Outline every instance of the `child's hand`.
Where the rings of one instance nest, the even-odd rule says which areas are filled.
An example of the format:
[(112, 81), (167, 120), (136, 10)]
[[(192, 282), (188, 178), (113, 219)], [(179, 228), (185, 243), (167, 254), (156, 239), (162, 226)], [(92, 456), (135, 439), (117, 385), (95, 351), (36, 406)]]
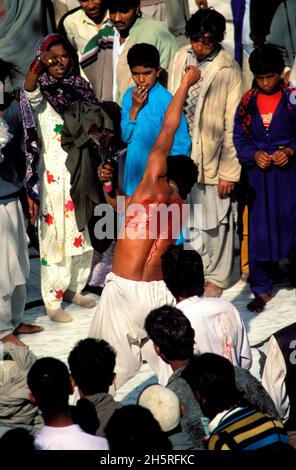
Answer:
[(136, 109), (141, 109), (147, 98), (147, 95), (148, 93), (146, 88), (141, 86), (137, 86), (139, 87), (134, 88), (132, 93), (133, 107), (138, 108)]
[(289, 148), (285, 148), (283, 149), (277, 150), (271, 157), (273, 161), (276, 166), (284, 166), (288, 163), (289, 159), (289, 157), (293, 155), (294, 153), (293, 149)]
[(255, 160), (257, 164), (261, 169), (265, 169), (269, 167), (270, 166), (272, 162), (272, 158), (267, 152), (263, 151), (257, 151), (255, 154)]

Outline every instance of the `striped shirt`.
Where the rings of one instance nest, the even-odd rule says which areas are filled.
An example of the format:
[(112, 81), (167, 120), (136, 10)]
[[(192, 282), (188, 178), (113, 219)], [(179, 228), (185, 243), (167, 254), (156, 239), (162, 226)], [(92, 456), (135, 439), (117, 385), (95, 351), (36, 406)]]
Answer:
[(208, 442), (208, 450), (245, 450), (274, 449), (280, 449), (288, 446), (288, 438), (282, 423), (250, 407), (237, 407), (237, 409), (232, 409), (230, 413), (225, 414), (213, 431)]

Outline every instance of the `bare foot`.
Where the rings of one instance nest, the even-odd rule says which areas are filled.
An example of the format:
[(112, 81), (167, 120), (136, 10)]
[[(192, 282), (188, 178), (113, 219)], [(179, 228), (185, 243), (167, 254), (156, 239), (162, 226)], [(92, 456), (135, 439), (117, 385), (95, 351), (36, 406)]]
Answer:
[(22, 334), (32, 334), (40, 332), (44, 330), (45, 329), (41, 326), (28, 324), (22, 323), (14, 330), (13, 334), (15, 335)]
[(25, 347), (23, 348), (28, 348), (28, 346), (26, 345), (21, 341), (13, 334), (8, 334), (10, 335), (7, 335), (0, 340), (2, 343), (6, 343), (9, 342), (18, 346)]

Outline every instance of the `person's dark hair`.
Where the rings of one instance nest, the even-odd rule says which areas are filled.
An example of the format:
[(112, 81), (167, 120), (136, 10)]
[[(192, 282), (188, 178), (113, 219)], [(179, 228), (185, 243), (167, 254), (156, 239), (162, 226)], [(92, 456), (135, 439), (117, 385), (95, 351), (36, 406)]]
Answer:
[(255, 75), (262, 75), (266, 74), (273, 73), (281, 74), (285, 67), (285, 63), (282, 55), (280, 50), (276, 46), (272, 44), (266, 44), (254, 49), (251, 54), (249, 58), (249, 63), (251, 71)]
[(130, 8), (134, 8), (140, 5), (140, 0), (106, 0), (106, 5), (109, 11), (116, 10), (120, 10), (124, 11), (126, 9)]
[(127, 59), (129, 67), (132, 68), (138, 66), (149, 68), (153, 68), (158, 69), (160, 66), (160, 57), (158, 49), (154, 46), (149, 44), (143, 43), (135, 44), (128, 52)]
[(197, 166), (191, 158), (187, 156), (181, 155), (174, 156), (169, 156), (167, 159), (167, 179), (175, 182), (178, 188), (181, 199), (185, 199), (191, 190), (193, 185), (197, 182), (198, 172)]
[(226, 28), (226, 21), (224, 16), (220, 13), (212, 8), (206, 9), (200, 9), (190, 17), (186, 24), (185, 30), (186, 36), (193, 40), (195, 40), (204, 35), (207, 34), (209, 35), (209, 40), (215, 44), (220, 43), (223, 41)]
[(4, 82), (6, 78), (10, 76), (11, 72), (14, 67), (12, 64), (5, 61), (0, 58), (0, 81)]
[(183, 297), (187, 298), (195, 295), (202, 296), (204, 292), (204, 286), (205, 282), (203, 265), (201, 257), (195, 250), (184, 250), (184, 245), (170, 245), (162, 256), (161, 261), (163, 277), (164, 282), (175, 298)]
[(86, 339), (79, 341), (70, 353), (68, 357), (68, 362), (72, 377), (80, 390), (87, 395), (91, 395), (103, 392), (107, 392), (113, 380), (116, 355), (114, 349), (105, 341), (92, 338), (86, 338)]
[[(0, 439), (0, 452), (2, 456), (5, 452), (7, 454), (14, 455), (17, 453), (16, 457), (18, 460), (34, 453), (35, 449), (34, 444), (34, 440), (33, 436), (30, 431), (21, 427), (8, 430)], [(15, 457), (14, 460), (15, 463)]]
[(81, 398), (77, 401), (76, 406), (70, 406), (71, 416), (74, 424), (78, 424), (82, 430), (89, 434), (96, 435), (97, 430), (100, 426), (100, 421), (97, 415), (97, 413), (94, 405), (91, 401), (86, 398)]
[(50, 357), (44, 357), (36, 361), (30, 369), (27, 378), (28, 386), (34, 397), (40, 410), (41, 410), (44, 416), (49, 416), (68, 410), (68, 405), (69, 396), (72, 392), (72, 389), (70, 381), (70, 375), (66, 365), (60, 360)]
[(165, 357), (169, 361), (190, 359), (193, 355), (195, 333), (190, 322), (180, 309), (166, 305), (151, 311), (146, 318), (145, 323), (145, 329), (149, 337), (153, 342), (157, 346), (160, 348), (161, 352)]
[(211, 353), (204, 353), (193, 357), (189, 364), (183, 371), (181, 375), (187, 382), (196, 396), (197, 391), (201, 397), (207, 401), (204, 405), (201, 401), (200, 405), (205, 415), (212, 418), (220, 412), (227, 410), (235, 405), (241, 400), (242, 393), (236, 389), (234, 366), (224, 357)]
[(129, 405), (115, 411), (111, 417), (106, 427), (106, 435), (110, 448), (111, 452), (120, 452), (124, 454), (133, 454), (136, 452), (140, 454), (150, 453), (165, 452), (172, 449), (171, 443), (166, 435), (161, 429), (159, 424), (155, 419), (149, 410), (138, 405)]

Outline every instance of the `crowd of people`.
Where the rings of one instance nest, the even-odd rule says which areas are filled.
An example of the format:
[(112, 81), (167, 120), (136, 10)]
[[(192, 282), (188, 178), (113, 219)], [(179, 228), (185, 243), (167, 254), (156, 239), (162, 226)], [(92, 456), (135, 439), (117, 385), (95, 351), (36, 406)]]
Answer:
[[(2, 243), (2, 272), (0, 276), (0, 345), (4, 352), (0, 376), (0, 443), (9, 447), (14, 440), (29, 448), (41, 450), (107, 450), (126, 453), (174, 450), (289, 450), (296, 446), (296, 359), (290, 354), (296, 343), (294, 322), (271, 336), (261, 384), (251, 373), (252, 355), (247, 332), (239, 311), (223, 297), (223, 291), (229, 287), (234, 266), (235, 238), (240, 237), (241, 279), (248, 284), (253, 296), (246, 309), (260, 315), (272, 297), (275, 279), (286, 274), (291, 287), (296, 287), (296, 84), (296, 12), (293, 0), (273, 1), (268, 18), (255, 0), (231, 0), (235, 31), (235, 58), (222, 46), (227, 24), (224, 16), (211, 6), (211, 0), (196, 0), (196, 10), (190, 17), (188, 0), (133, 0), (25, 1), (16, 3), (3, 0), (0, 21), (0, 231)], [(39, 251), (41, 268), (40, 285), (45, 312), (51, 321), (62, 324), (74, 320), (63, 307), (63, 301), (88, 309), (96, 307), (87, 338), (81, 340), (68, 355), (68, 366), (54, 357), (37, 358), (18, 335), (41, 333), (44, 327), (24, 323), (26, 285), (30, 270), (28, 247), (30, 240)], [(116, 390), (136, 375), (145, 360), (159, 381), (143, 390), (134, 405), (124, 406), (116, 400)], [(70, 407), (69, 398), (76, 388), (80, 399)], [(263, 33), (258, 27), (259, 15), (264, 19)], [(17, 45), (28, 36), (21, 53)], [(101, 298), (82, 294), (93, 292)], [(280, 271), (284, 260), (287, 272)]]

